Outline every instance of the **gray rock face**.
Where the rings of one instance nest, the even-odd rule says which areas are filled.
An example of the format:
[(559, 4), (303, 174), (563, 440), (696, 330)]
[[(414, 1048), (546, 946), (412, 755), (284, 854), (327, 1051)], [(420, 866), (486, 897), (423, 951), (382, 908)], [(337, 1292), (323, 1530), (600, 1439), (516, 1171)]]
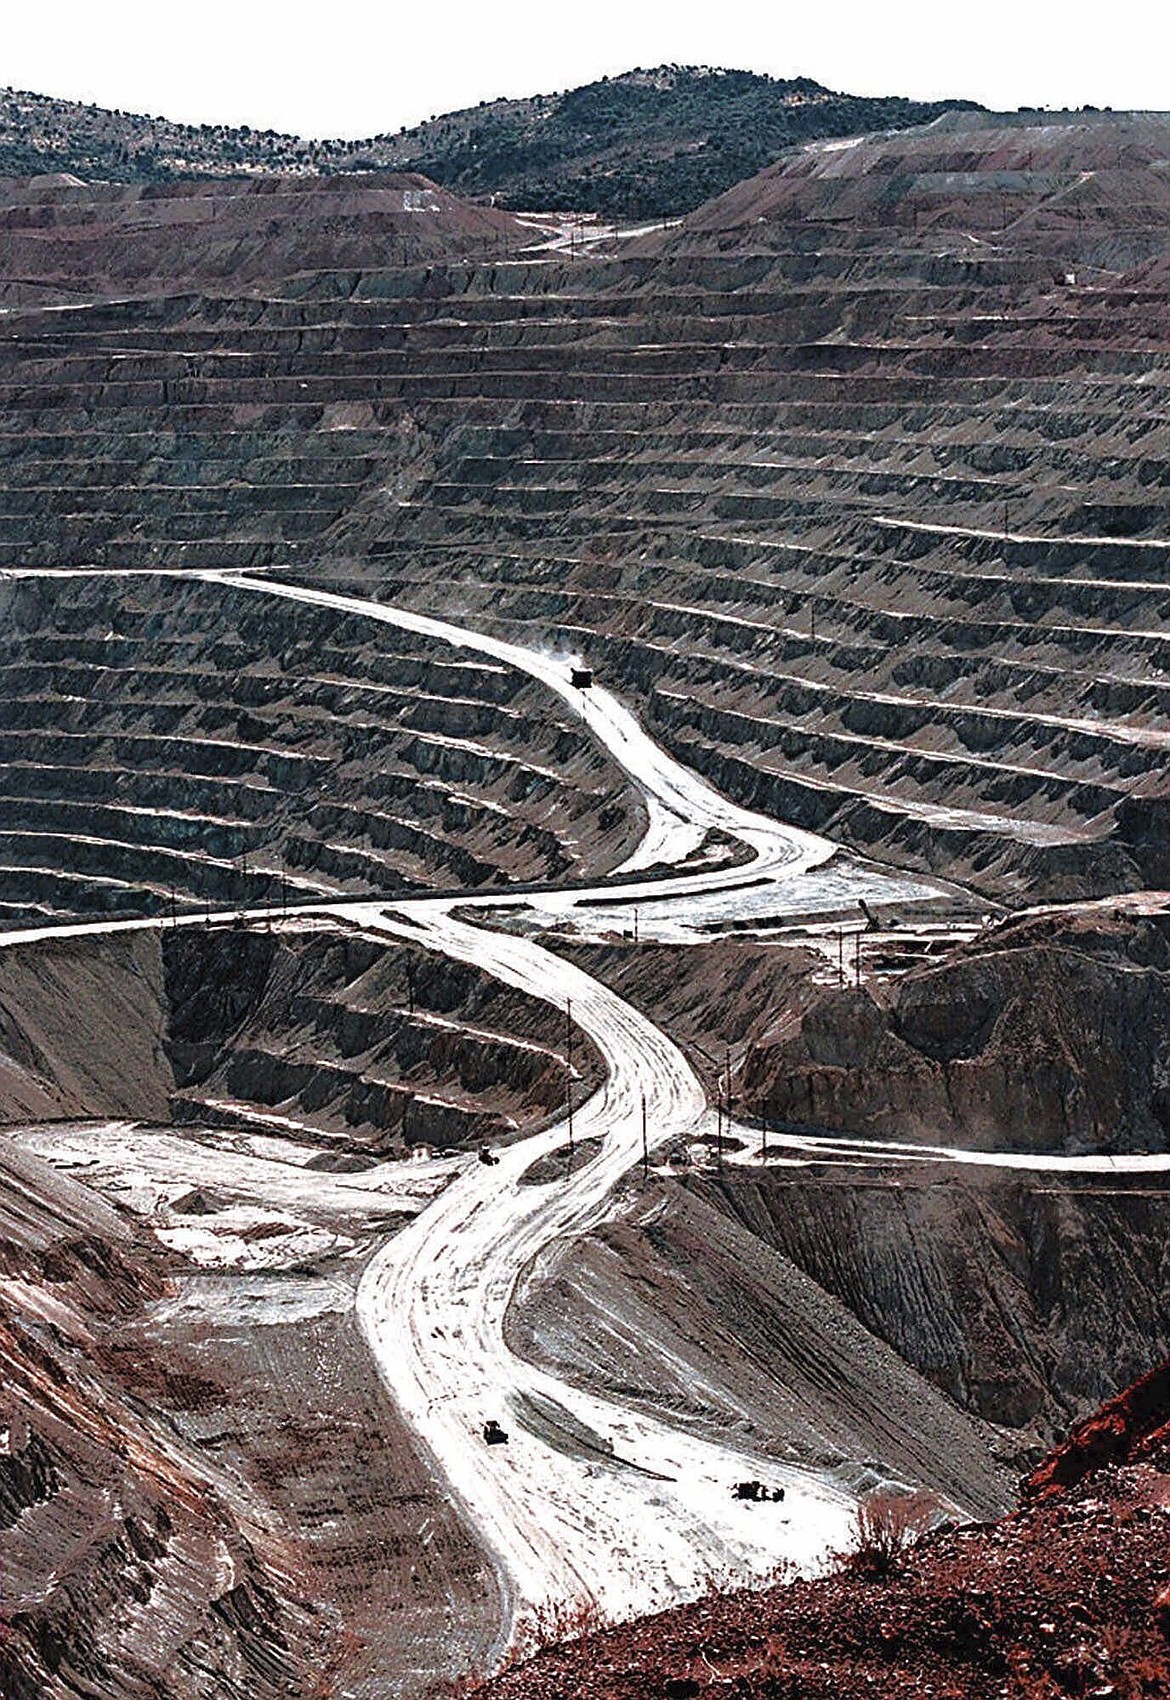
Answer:
[(742, 1075), (746, 1106), (774, 1120), (835, 1132), (991, 1149), (1064, 1152), (1165, 1150), (1170, 1139), (1170, 916), (1097, 908), (1063, 919), (1052, 917), (1010, 923), (930, 968), (885, 985), (822, 992), (805, 1010), (796, 1031), (750, 1049)]
[(755, 1177), (727, 1171), (713, 1197), (759, 1237), (793, 1261), (938, 1388), (975, 1415), (1015, 1431), (1017, 1448), (1049, 1443), (1058, 1430), (1146, 1371), (1170, 1351), (1170, 1266), (1163, 1181), (1090, 1178), (1079, 1184), (1044, 1175), (991, 1176), (979, 1171), (940, 1172), (929, 1165), (858, 1169), (845, 1166)]

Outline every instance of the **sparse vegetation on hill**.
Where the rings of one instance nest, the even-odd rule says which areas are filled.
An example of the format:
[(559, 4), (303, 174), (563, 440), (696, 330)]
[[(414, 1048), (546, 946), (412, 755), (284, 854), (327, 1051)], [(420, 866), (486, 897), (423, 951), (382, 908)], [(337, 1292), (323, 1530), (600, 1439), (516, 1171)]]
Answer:
[(558, 94), (491, 102), (366, 140), (312, 140), (246, 126), (189, 125), (9, 90), (0, 92), (0, 174), (18, 175), (60, 172), (124, 182), (155, 181), (194, 175), (253, 172), (335, 173), (386, 167), (420, 172), (466, 195), (494, 195), (503, 206), (592, 211), (615, 217), (661, 217), (685, 213), (771, 162), (788, 147), (807, 140), (919, 125), (968, 102), (926, 102), (837, 94), (806, 78), (780, 80), (748, 72), (681, 67), (632, 72)]

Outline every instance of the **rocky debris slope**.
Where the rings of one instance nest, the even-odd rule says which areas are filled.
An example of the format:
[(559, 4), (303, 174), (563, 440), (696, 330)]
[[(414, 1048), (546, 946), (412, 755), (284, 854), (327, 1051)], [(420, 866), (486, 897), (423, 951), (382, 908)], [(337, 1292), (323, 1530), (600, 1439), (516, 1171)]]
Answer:
[[(6, 1143), (0, 1151), (0, 1657), (0, 1688), (9, 1700), (57, 1700), (86, 1693), (112, 1700), (239, 1700), (278, 1695), (313, 1700), (386, 1691), (411, 1694), (440, 1674), (486, 1654), (501, 1609), (493, 1574), (413, 1443), (377, 1373), (354, 1313), (354, 1288), (364, 1253), (388, 1224), (376, 1214), (343, 1220), (352, 1254), (310, 1256), (304, 1234), (283, 1235), (278, 1209), (246, 1236), (263, 1259), (237, 1270), (232, 1234), (203, 1233), (198, 1271), (87, 1189)], [(204, 1171), (214, 1179), (218, 1154), (206, 1149)]]
[(158, 1697), (308, 1695), (321, 1690), (307, 1674), (327, 1657), (327, 1627), (290, 1582), (285, 1535), (243, 1503), (229, 1480), (166, 1420), (135, 1376), (118, 1374), (116, 1348), (123, 1329), (163, 1292), (165, 1272), (157, 1247), (90, 1195), (32, 1159), (5, 1150), (0, 1159), (0, 1344), (4, 1444), (0, 1456), (0, 1531), (4, 1580), (0, 1642), (0, 1685), (12, 1700), (52, 1700), (80, 1693)]
[(166, 1017), (162, 965), (157, 938), (144, 933), (118, 936), (39, 941), (0, 952), (0, 1123), (98, 1116), (131, 1116), (147, 1119), (164, 1119), (174, 1080), (164, 1052)]
[[(1164, 1150), (1166, 917), (1161, 897), (1016, 917), (964, 944), (907, 926), (849, 935), (844, 958), (851, 979), (855, 943), (861, 943), (862, 986), (840, 988), (836, 939), (830, 927), (769, 941), (733, 937), (698, 946), (556, 945), (659, 1022), (684, 1046), (713, 1098), (725, 1098), (729, 1069), (734, 1113), (721, 1169), (712, 1136), (673, 1172), (694, 1200), (731, 1218), (753, 1253), (785, 1258), (956, 1405), (1004, 1430), (995, 1449), (1018, 1466), (1074, 1415), (1138, 1373), (1152, 1351), (1167, 1350), (1166, 1175), (1112, 1170), (1108, 1156), (1082, 1174), (1043, 1167), (1045, 1154)], [(610, 1377), (624, 1361), (581, 1267), (565, 1262), (549, 1272), (560, 1306), (592, 1343), (582, 1358), (547, 1303), (530, 1325), (532, 1348), (583, 1367), (591, 1350)], [(688, 1259), (676, 1241), (692, 1205), (667, 1208), (663, 1222), (623, 1228), (622, 1245), (593, 1243), (591, 1256), (636, 1269), (670, 1243), (667, 1265)], [(697, 1272), (691, 1284), (715, 1305), (712, 1339), (737, 1334), (746, 1312)], [(1013, 1169), (964, 1162), (963, 1149), (1016, 1153)], [(737, 1162), (746, 1142), (757, 1150), (767, 1121), (770, 1161)], [(770, 1374), (788, 1362), (788, 1346), (771, 1344)], [(952, 1158), (916, 1153), (915, 1144), (952, 1147)]]
[(587, 1388), (640, 1405), (687, 1428), (698, 1427), (801, 1465), (836, 1470), (858, 1492), (893, 1481), (922, 1485), (968, 1514), (994, 1515), (1008, 1504), (1009, 1481), (1000, 1441), (978, 1419), (964, 1415), (847, 1307), (777, 1248), (744, 1210), (739, 1215), (707, 1187), (686, 1191), (656, 1175), (648, 1187), (630, 1186), (615, 1220), (540, 1259), (519, 1288), (508, 1317), (508, 1339), (516, 1352)]
[(910, 1700), (948, 1694), (956, 1700), (1000, 1700), (1005, 1694), (1059, 1700), (1091, 1694), (1130, 1700), (1170, 1692), (1165, 1556), (1170, 1505), (1170, 1412), (1163, 1369), (1158, 1404), (1108, 1462), (998, 1523), (943, 1529), (926, 1537), (879, 1577), (861, 1555), (831, 1578), (779, 1587), (765, 1594), (712, 1598), (599, 1635), (557, 1645), (477, 1691), (504, 1700), (540, 1700), (586, 1692), (603, 1700), (699, 1700), (729, 1693), (778, 1700), (851, 1700), (892, 1693)]
[(1008, 919), (938, 962), (891, 982), (807, 992), (780, 1034), (751, 1044), (739, 1073), (738, 1092), (742, 1108), (775, 1124), (979, 1149), (1046, 1152), (1166, 1151), (1170, 1142), (1170, 911), (1157, 896), (1117, 906), (1099, 904)]
[(1018, 1466), (1030, 1460), (1075, 1413), (1142, 1368), (1152, 1351), (1170, 1350), (1170, 1263), (1166, 1247), (1167, 1188), (1165, 1176), (1096, 1175), (1067, 1177), (1025, 1170), (1008, 1174), (948, 1164), (885, 1164), (873, 1159), (839, 1160), (763, 1170), (732, 1168), (688, 1182), (762, 1242), (798, 1267), (957, 1406), (1003, 1429), (997, 1450)]
[(1022, 1489), (1025, 1501), (1049, 1500), (1075, 1487), (1104, 1466), (1153, 1451), (1170, 1440), (1170, 1360), (1165, 1361), (1071, 1428), (1070, 1433), (1027, 1478)]

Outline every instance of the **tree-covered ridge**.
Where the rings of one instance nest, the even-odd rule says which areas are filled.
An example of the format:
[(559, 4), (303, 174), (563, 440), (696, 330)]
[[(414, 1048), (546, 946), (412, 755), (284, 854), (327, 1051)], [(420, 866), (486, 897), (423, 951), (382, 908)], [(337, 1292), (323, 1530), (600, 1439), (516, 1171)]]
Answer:
[(785, 148), (805, 140), (922, 124), (961, 102), (930, 103), (836, 94), (807, 79), (782, 80), (743, 71), (661, 66), (595, 82), (560, 94), (491, 102), (362, 141), (311, 140), (246, 126), (190, 125), (9, 90), (0, 92), (0, 175), (71, 173), (85, 179), (151, 182), (196, 175), (257, 172), (328, 173), (376, 168), (418, 171), (464, 195), (494, 195), (503, 206), (575, 209), (629, 219), (683, 214), (776, 158)]

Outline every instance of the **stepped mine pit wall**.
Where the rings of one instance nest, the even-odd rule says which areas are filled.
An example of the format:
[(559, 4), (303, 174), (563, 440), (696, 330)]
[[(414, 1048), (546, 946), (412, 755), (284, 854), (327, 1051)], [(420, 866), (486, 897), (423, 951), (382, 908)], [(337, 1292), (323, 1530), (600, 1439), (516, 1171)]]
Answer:
[[(154, 577), (0, 582), (11, 630), (0, 843), (6, 923), (177, 911), (594, 876), (618, 867), (640, 836), (643, 808), (620, 772), (526, 678), (343, 618), (180, 577), (191, 570), (259, 569), (377, 596), (579, 657), (632, 701), (659, 741), (736, 797), (905, 866), (935, 869), (1009, 902), (1086, 897), (1166, 882), (1166, 569), (1164, 124), (1100, 123), (952, 124), (925, 135), (802, 153), (667, 238), (570, 259), (541, 248), (498, 259), (427, 223), (426, 247), (368, 253), (363, 212), (335, 251), (328, 214), (303, 252), (278, 230), (243, 281), (226, 278), (222, 242), (285, 191), (238, 192), (218, 229), (198, 198), (39, 192), (58, 246), (32, 247), (27, 194), (10, 196), (25, 271), (0, 322), (0, 570), (144, 569)], [(183, 1489), (182, 1563), (201, 1577), (174, 1630), (177, 1668), (211, 1667), (227, 1693), (286, 1689), (324, 1658), (313, 1599), (352, 1625), (345, 1670), (385, 1683), (388, 1613), (414, 1681), (443, 1644), (474, 1658), (501, 1606), (485, 1563), (453, 1522), (393, 1417), (353, 1325), (348, 1272), (460, 1159), (369, 1167), (415, 1143), (462, 1149), (555, 1116), (565, 1087), (557, 1017), (418, 952), (279, 924), (231, 933), (199, 928), (5, 952), (0, 1087), (9, 1124), (40, 1120), (94, 1177), (109, 1176), (108, 1145), (146, 1135), (65, 1122), (109, 1116), (175, 1124), (146, 1193), (173, 1258), (118, 1315), (131, 1363), (71, 1295), (35, 1295), (53, 1324), (11, 1345), (21, 1462), (3, 1476), (17, 1513), (70, 1579), (68, 1623), (33, 1599), (2, 1656), (30, 1694), (82, 1679), (113, 1689), (154, 1680), (146, 1646), (109, 1626), (174, 1555), (152, 1484), (166, 1464)], [(941, 1169), (922, 1147), (933, 1138), (1025, 1156), (1165, 1149), (1163, 924), (1097, 918), (1012, 926), (908, 977), (840, 988), (824, 941), (778, 971), (755, 944), (726, 982), (696, 946), (683, 972), (647, 950), (613, 982), (688, 1042), (735, 1042), (732, 1097), (744, 1116), (721, 1176), (702, 1158), (625, 1191), (621, 1218), (526, 1283), (509, 1321), (516, 1346), (579, 1380), (716, 1430), (736, 1422), (779, 1458), (864, 1466), (852, 1485), (910, 1479), (981, 1515), (1006, 1503), (1011, 1469), (1069, 1413), (1165, 1345), (1161, 1182)], [(124, 1459), (78, 1451), (87, 1413), (44, 1411), (72, 1374), (111, 1434), (153, 1401), (183, 1441), (156, 1464), (162, 1430), (141, 1434), (145, 1489)], [(243, 1159), (276, 1164), (267, 1140), (313, 1165), (319, 1212), (291, 1223), (239, 1201)], [(93, 1521), (92, 1481), (118, 1478), (133, 1522), (113, 1528), (107, 1566), (73, 1538)], [(800, 1137), (848, 1136), (847, 1149), (753, 1164), (751, 1113)], [(131, 221), (184, 226), (182, 277), (152, 273)], [(141, 296), (50, 311), (86, 272), (120, 294), (123, 246)], [(71, 1252), (48, 1270), (4, 1249), (23, 1282), (94, 1259)], [(329, 1460), (340, 1453), (363, 1498), (342, 1502)], [(361, 1183), (392, 1167), (402, 1184), (372, 1205)], [(12, 1183), (57, 1205), (50, 1175)], [(191, 1149), (218, 1179), (179, 1176)], [(60, 1665), (71, 1636), (84, 1650), (79, 1674)]]
[(525, 257), (274, 273), (261, 297), (241, 287), (8, 315), (0, 332), (0, 564), (284, 567), (338, 587), (359, 588), (543, 645), (559, 638), (640, 703), (657, 737), (739, 799), (907, 866), (941, 870), (999, 896), (1072, 898), (1156, 883), (1165, 861), (1166, 478), (1162, 371), (1170, 328), (1164, 270), (1166, 122), (1126, 118), (1003, 124), (965, 114), (920, 132), (798, 152), (665, 236), (569, 259), (533, 242)]
[(623, 860), (644, 831), (645, 807), (623, 774), (563, 705), (519, 671), (331, 610), (271, 600), (226, 585), (161, 576), (81, 576), (0, 580), (0, 606), (10, 635), (2, 669), (4, 775), (0, 785), (0, 916), (10, 927), (84, 916), (184, 913), (489, 885), (599, 875)]
[(561, 1118), (571, 1066), (574, 1096), (580, 1102), (601, 1078), (601, 1059), (583, 1032), (567, 1025), (565, 1012), (506, 986), (471, 966), (436, 958), (417, 947), (370, 941), (320, 922), (308, 931), (278, 920), (271, 926), (190, 926), (9, 945), (1, 954), (0, 1117), (6, 1124), (120, 1117), (142, 1122), (264, 1127), (307, 1160), (365, 1163), (407, 1156), (414, 1146), (454, 1152), (511, 1139)]

